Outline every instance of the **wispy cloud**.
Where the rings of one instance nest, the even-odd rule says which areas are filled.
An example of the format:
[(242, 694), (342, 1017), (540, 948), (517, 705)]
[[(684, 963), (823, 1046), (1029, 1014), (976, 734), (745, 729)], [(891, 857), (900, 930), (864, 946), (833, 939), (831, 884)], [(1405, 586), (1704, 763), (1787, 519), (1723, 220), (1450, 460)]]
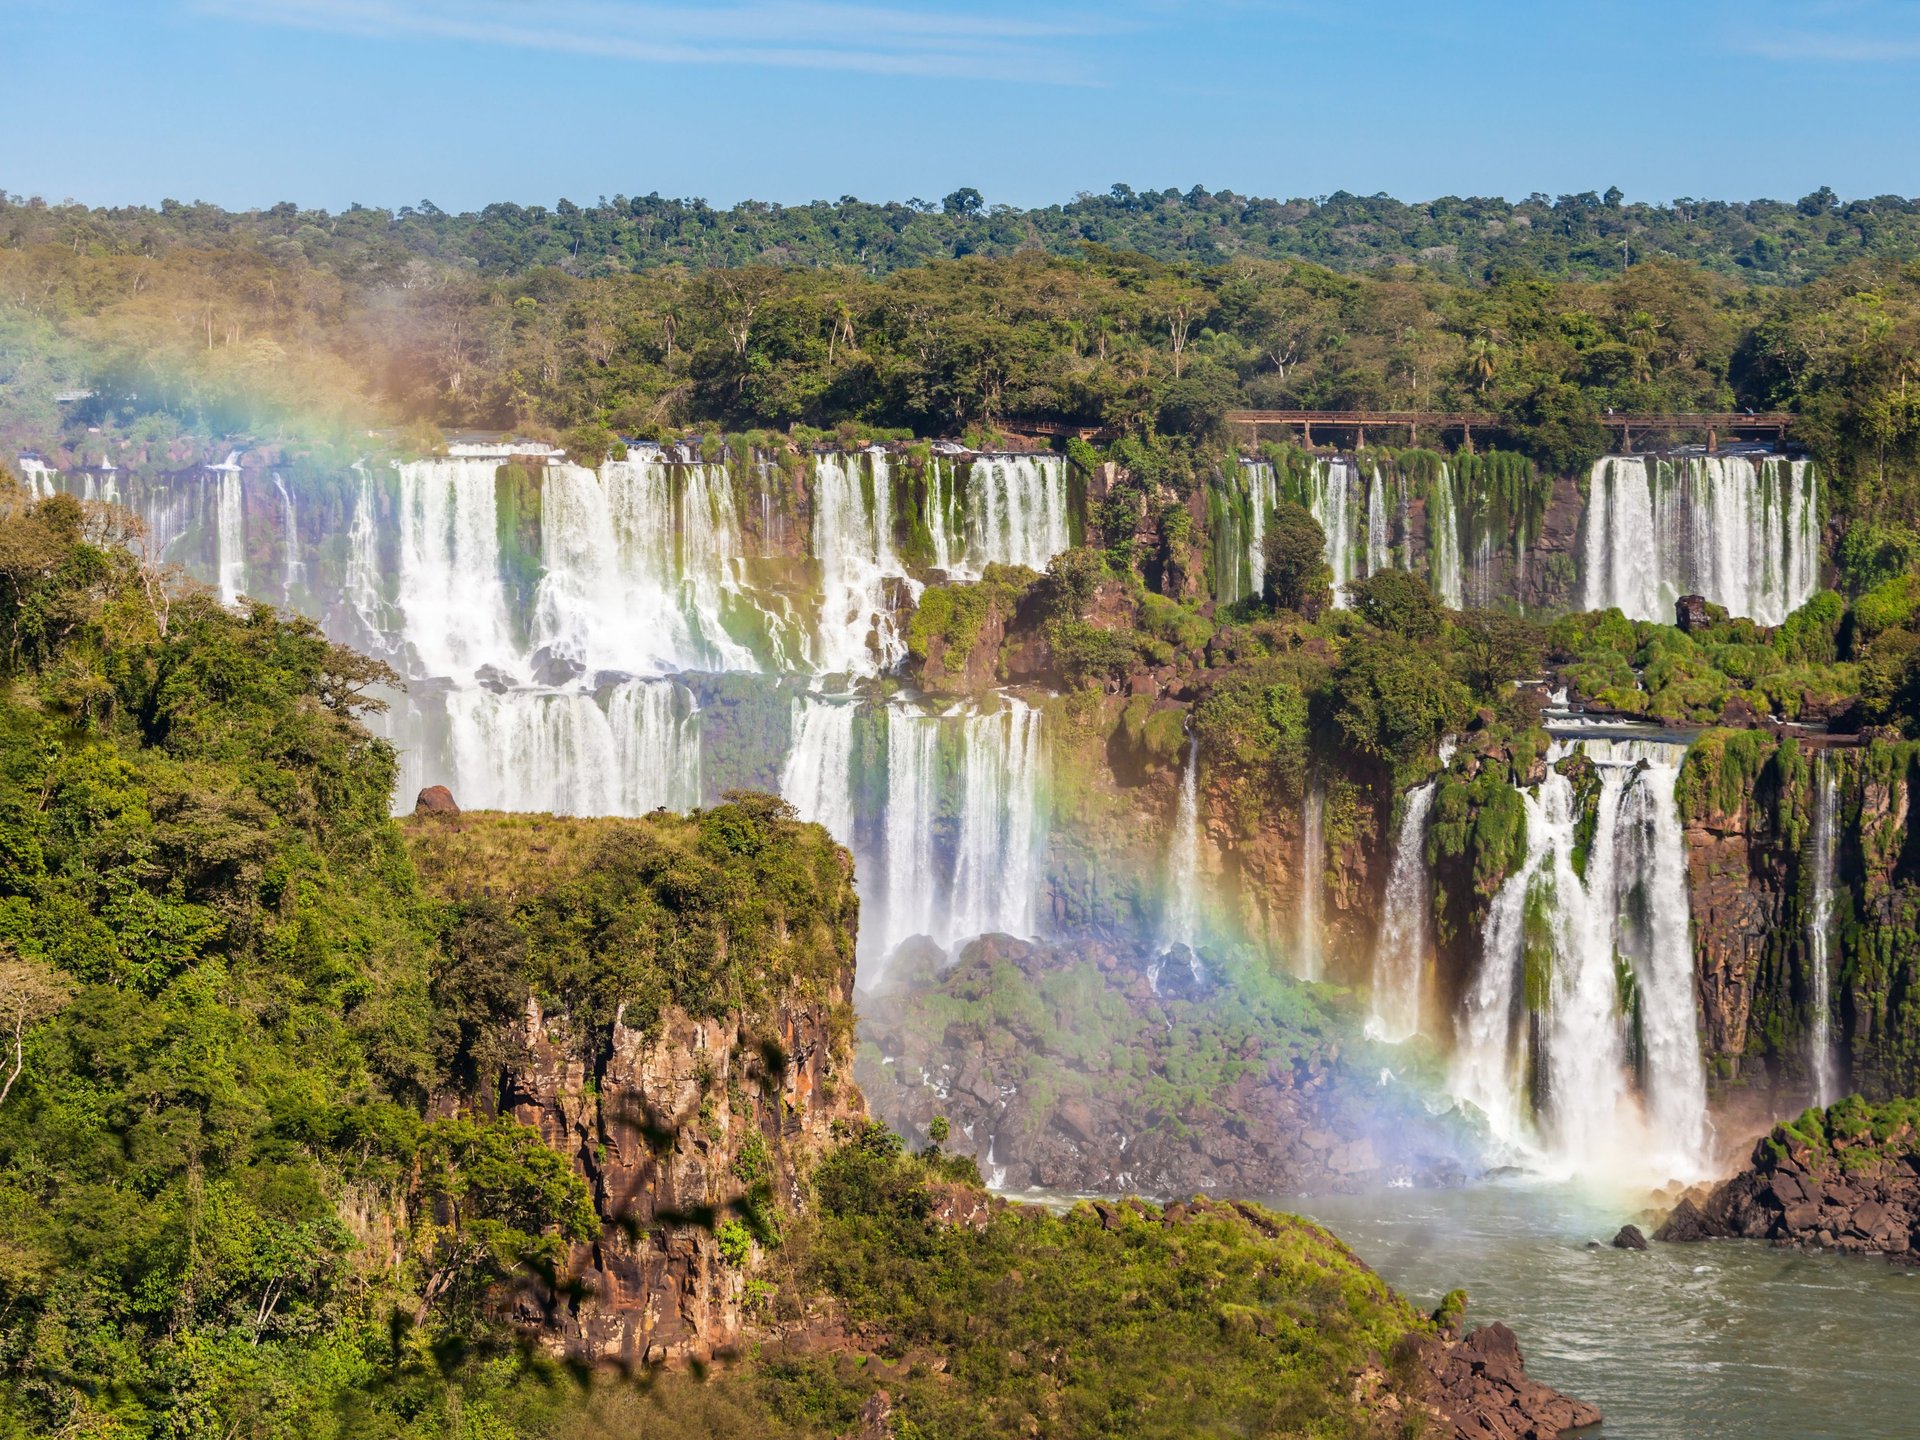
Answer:
[(1920, 38), (1899, 36), (1837, 35), (1800, 31), (1775, 31), (1739, 38), (1735, 47), (1745, 53), (1768, 59), (1799, 62), (1835, 62), (1852, 64), (1909, 63), (1920, 59)]
[(1731, 49), (1769, 60), (1853, 64), (1911, 63), (1920, 59), (1920, 6), (1909, 0), (1764, 0), (1758, 6), (1746, 5), (1730, 19)]
[(191, 0), (200, 15), (372, 38), (459, 41), (656, 64), (761, 66), (959, 78), (1086, 83), (1086, 73), (1072, 57), (1079, 41), (1127, 26), (1088, 14), (1060, 19), (1033, 18), (1032, 7), (1021, 14), (959, 13), (926, 6), (815, 3), (811, 0), (742, 0), (704, 5), (657, 4), (644, 0)]

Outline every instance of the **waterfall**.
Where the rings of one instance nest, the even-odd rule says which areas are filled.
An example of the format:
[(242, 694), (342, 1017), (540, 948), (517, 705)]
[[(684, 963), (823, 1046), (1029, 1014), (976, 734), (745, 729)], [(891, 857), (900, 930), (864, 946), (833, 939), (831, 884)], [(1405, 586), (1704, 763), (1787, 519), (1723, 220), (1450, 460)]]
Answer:
[(296, 511), (293, 499), (280, 474), (274, 471), (272, 478), (282, 503), (283, 555), (283, 596), (288, 607), (293, 608), (296, 587), (303, 583), (304, 566), (300, 558)]
[(938, 801), (940, 719), (895, 703), (887, 708), (887, 800), (884, 829), (886, 856), (883, 954), (888, 954), (913, 935), (936, 936), (941, 929), (936, 907), (935, 827)]
[(640, 815), (662, 805), (682, 809), (698, 801), (697, 727), (681, 711), (670, 681), (629, 681), (611, 689), (604, 707), (593, 693), (526, 690), (497, 693), (481, 688), (455, 689), (446, 695), (452, 775), (446, 781), (466, 807), (583, 815)]
[(827, 699), (809, 695), (794, 699), (792, 715), (792, 743), (781, 774), (781, 794), (790, 801), (803, 819), (821, 824), (841, 845), (854, 845), (855, 800), (852, 765), (856, 705), (852, 701)]
[(1838, 1058), (1832, 1037), (1830, 960), (1838, 838), (1837, 819), (1837, 774), (1831, 757), (1824, 749), (1814, 753), (1815, 805), (1810, 845), (1812, 882), (1807, 924), (1807, 947), (1810, 964), (1811, 1020), (1809, 1043), (1813, 1081), (1813, 1104), (1828, 1106), (1838, 1098)]
[(1333, 605), (1343, 609), (1348, 603), (1346, 587), (1355, 577), (1354, 555), (1356, 511), (1358, 507), (1358, 475), (1351, 463), (1343, 458), (1315, 461), (1309, 493), (1311, 511), (1325, 532), (1325, 554), (1332, 573)]
[(377, 654), (391, 649), (392, 618), (382, 587), (372, 479), (364, 463), (356, 461), (353, 465), (358, 481), (349, 530), (344, 585), (348, 603), (366, 633), (358, 641)]
[(975, 574), (992, 563), (1020, 565), (1043, 571), (1051, 559), (1069, 547), (1065, 464), (1058, 456), (1010, 454), (976, 457), (971, 465), (966, 494), (966, 567)]
[(636, 449), (627, 460), (606, 462), (598, 472), (562, 462), (547, 467), (541, 493), (541, 574), (533, 629), (535, 644), (585, 667), (654, 675), (684, 669), (754, 669), (753, 654), (730, 637), (723, 622), (724, 605), (736, 589), (741, 542), (729, 471), (721, 465), (669, 463), (659, 452)]
[(36, 457), (18, 457), (18, 464), (20, 475), (25, 485), (29, 498), (36, 500), (48, 499), (58, 492), (57, 473)]
[(1188, 947), (1197, 978), (1201, 923), (1199, 851), (1200, 833), (1197, 787), (1199, 756), (1198, 737), (1189, 732), (1186, 761), (1182, 774), (1177, 815), (1169, 839), (1165, 906), (1161, 941), (1162, 949), (1178, 944)]
[(1775, 626), (1806, 601), (1817, 587), (1820, 538), (1815, 470), (1809, 462), (1776, 457), (1706, 456), (1674, 460), (1651, 457), (1604, 457), (1592, 467), (1584, 522), (1582, 606), (1590, 610), (1617, 607), (1630, 618), (1671, 622), (1677, 597), (1695, 592), (1733, 613)]
[(856, 458), (832, 453), (815, 456), (813, 474), (813, 543), (821, 571), (822, 596), (814, 665), (819, 673), (869, 675), (894, 668), (906, 653), (891, 597), (900, 587), (912, 588), (894, 551), (890, 462), (884, 450), (876, 446)]
[(1304, 798), (1302, 818), (1302, 853), (1296, 936), (1295, 976), (1304, 980), (1320, 980), (1324, 968), (1322, 911), (1326, 864), (1326, 847), (1324, 826), (1325, 792), (1323, 779), (1314, 776)]
[(1457, 610), (1464, 607), (1463, 556), (1459, 533), (1457, 507), (1449, 467), (1443, 463), (1429, 493), (1427, 516), (1427, 533), (1430, 575), (1434, 591), (1447, 608)]
[[(1482, 960), (1457, 1017), (1453, 1090), (1485, 1111), (1496, 1135), (1521, 1147), (1538, 1143), (1555, 1162), (1575, 1168), (1698, 1175), (1705, 1165), (1708, 1139), (1704, 1072), (1695, 1003), (1684, 839), (1673, 791), (1685, 747), (1657, 742), (1592, 740), (1552, 751), (1547, 779), (1535, 790), (1521, 790), (1528, 825), (1526, 859), (1495, 896), (1483, 936)], [(1558, 761), (1582, 753), (1595, 767), (1590, 839), (1581, 851), (1581, 801)]]
[(511, 637), (508, 603), (501, 572), (495, 474), (500, 461), (490, 455), (400, 463), (400, 569), (397, 601), (420, 674), (470, 679), (482, 665), (518, 669), (518, 649)]
[(1368, 1034), (1393, 1043), (1408, 1039), (1420, 1030), (1420, 994), (1428, 948), (1428, 877), (1425, 855), (1426, 821), (1437, 786), (1432, 780), (1408, 790), (1390, 870), (1382, 918), (1374, 955)]
[(1376, 464), (1372, 469), (1368, 492), (1366, 573), (1370, 576), (1391, 567), (1390, 529), (1387, 499), (1380, 469)]
[(218, 478), (216, 513), (216, 566), (219, 590), (223, 603), (233, 605), (245, 591), (245, 554), (243, 496), (239, 452), (230, 452), (223, 464), (208, 467)]
[(1266, 557), (1265, 552), (1266, 521), (1277, 503), (1277, 482), (1273, 466), (1265, 462), (1243, 463), (1242, 471), (1246, 478), (1249, 497), (1250, 525), (1248, 551), (1248, 570), (1252, 594), (1264, 597)]
[(964, 717), (958, 838), (948, 932), (953, 941), (996, 930), (1024, 937), (1035, 933), (1034, 912), (1040, 884), (1043, 846), (1040, 776), (1043, 763), (1041, 712), (1012, 697), (1005, 697), (999, 709)]

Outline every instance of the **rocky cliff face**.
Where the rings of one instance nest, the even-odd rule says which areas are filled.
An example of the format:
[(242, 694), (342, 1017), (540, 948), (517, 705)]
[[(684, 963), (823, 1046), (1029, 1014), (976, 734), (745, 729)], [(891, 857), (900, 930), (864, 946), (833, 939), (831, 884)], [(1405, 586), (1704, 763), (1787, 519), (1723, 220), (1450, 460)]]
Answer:
[[(576, 1248), (569, 1270), (583, 1283), (580, 1295), (522, 1317), (551, 1328), (569, 1353), (630, 1364), (709, 1359), (731, 1346), (742, 1328), (750, 1268), (723, 1255), (717, 1227), (753, 1212), (756, 1185), (773, 1199), (767, 1223), (803, 1207), (802, 1176), (838, 1126), (864, 1119), (864, 1105), (836, 1036), (830, 1005), (782, 997), (766, 1023), (751, 1024), (741, 1014), (702, 1020), (675, 1006), (647, 1033), (615, 1023), (608, 1052), (593, 1072), (574, 1052), (567, 1024), (529, 998), (523, 1030), (526, 1060), (509, 1075), (509, 1103), (516, 1118), (539, 1129), (549, 1145), (570, 1157), (590, 1185), (604, 1228), (599, 1241)], [(850, 1001), (850, 971), (836, 1003)]]
[(752, 1274), (808, 1200), (803, 1180), (836, 1133), (865, 1123), (865, 1104), (851, 1076), (853, 951), (857, 912), (849, 858), (818, 828), (789, 821), (775, 801), (734, 801), (691, 819), (582, 820), (423, 809), (404, 831), (422, 877), (446, 902), (454, 962), (438, 982), (441, 1003), (468, 1018), (442, 1049), (472, 1082), (436, 1097), (438, 1111), (502, 1111), (535, 1128), (585, 1179), (602, 1224), (598, 1240), (575, 1246), (558, 1293), (527, 1287), (514, 1296), (515, 1317), (573, 1356), (628, 1365), (710, 1359), (732, 1347), (749, 1317)]
[(1715, 731), (1700, 738), (1689, 755), (1678, 791), (1689, 854), (1689, 885), (1703, 1044), (1715, 1081), (1761, 1098), (1777, 1112), (1804, 1103), (1812, 1092), (1814, 1012), (1820, 998), (1811, 929), (1815, 909), (1814, 814), (1823, 771), (1834, 790), (1833, 886), (1827, 927), (1826, 1002), (1838, 1085), (1874, 1097), (1911, 1092), (1920, 1081), (1920, 1048), (1910, 1036), (1909, 1006), (1920, 970), (1920, 856), (1913, 844), (1909, 810), (1920, 746), (1882, 741), (1820, 753), (1761, 731)]

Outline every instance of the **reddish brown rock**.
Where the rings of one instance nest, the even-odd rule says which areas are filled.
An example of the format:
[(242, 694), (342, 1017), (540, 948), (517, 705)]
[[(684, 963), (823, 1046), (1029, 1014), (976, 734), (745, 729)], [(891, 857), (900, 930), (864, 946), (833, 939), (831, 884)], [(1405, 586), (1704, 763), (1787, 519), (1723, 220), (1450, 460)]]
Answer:
[(448, 788), (439, 784), (422, 789), (416, 798), (415, 815), (441, 815), (454, 816), (460, 814), (460, 809)]
[(1601, 1423), (1600, 1410), (1528, 1377), (1516, 1335), (1502, 1323), (1479, 1327), (1458, 1341), (1431, 1335), (1416, 1342), (1418, 1370), (1425, 1377), (1424, 1403), (1449, 1427), (1441, 1432), (1458, 1440), (1547, 1440)]

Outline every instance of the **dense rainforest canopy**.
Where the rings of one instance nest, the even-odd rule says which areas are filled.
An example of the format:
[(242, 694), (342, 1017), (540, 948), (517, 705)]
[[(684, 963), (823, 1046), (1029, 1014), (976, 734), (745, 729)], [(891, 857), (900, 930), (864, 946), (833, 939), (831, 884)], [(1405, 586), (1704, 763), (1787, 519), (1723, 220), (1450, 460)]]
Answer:
[[(1910, 511), (1920, 428), (1920, 270), (1904, 259), (1920, 245), (1907, 201), (1623, 207), (1602, 196), (1507, 204), (1334, 199), (1266, 208), (1228, 197), (1117, 194), (1027, 216), (979, 208), (963, 193), (941, 208), (838, 206), (717, 211), (651, 200), (545, 212), (500, 205), (466, 218), (431, 210), (229, 213), (202, 206), (114, 212), (10, 202), (0, 210), (0, 419), (20, 443), (225, 435), (312, 440), (374, 425), (503, 428), (555, 435), (583, 426), (645, 437), (696, 428), (840, 427), (955, 435), (1046, 419), (1211, 444), (1228, 409), (1245, 406), (1479, 408), (1509, 416), (1512, 443), (1552, 470), (1575, 469), (1605, 441), (1593, 419), (1605, 411), (1789, 408), (1805, 414), (1794, 435), (1825, 460), (1845, 507), (1872, 514)], [(1205, 230), (1227, 216), (1269, 215), (1262, 244), (1176, 246), (1155, 240), (1161, 228)], [(928, 241), (878, 264), (854, 235), (870, 210)], [(1764, 272), (1737, 259), (1762, 239), (1797, 262)], [(797, 225), (852, 249), (774, 240)], [(668, 232), (730, 238), (708, 249), (666, 245)], [(1037, 237), (1000, 244), (958, 238), (998, 228)], [(1364, 266), (1341, 247), (1372, 237)], [(1482, 237), (1469, 264), (1457, 236)]]

